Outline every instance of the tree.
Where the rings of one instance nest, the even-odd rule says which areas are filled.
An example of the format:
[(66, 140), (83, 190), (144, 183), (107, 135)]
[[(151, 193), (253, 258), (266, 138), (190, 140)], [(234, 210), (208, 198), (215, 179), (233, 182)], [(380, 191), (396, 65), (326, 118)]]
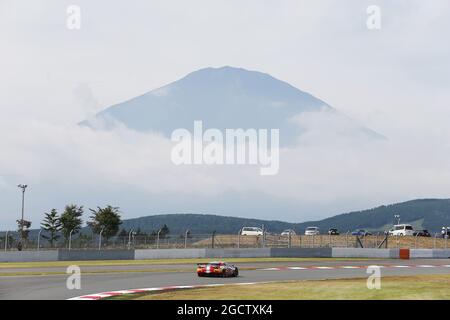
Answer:
[(61, 229), (61, 222), (57, 212), (56, 209), (52, 209), (50, 213), (45, 213), (45, 217), (42, 223), (41, 222), (41, 226), (46, 232), (47, 230), (47, 235), (44, 234), (42, 237), (47, 240), (48, 240), (52, 248), (53, 248), (54, 244), (54, 242), (58, 240), (61, 236), (58, 234)]
[(122, 223), (119, 208), (108, 205), (106, 208), (97, 207), (97, 210), (89, 209), (92, 213), (91, 219), (88, 223), (94, 233), (99, 234), (103, 230), (102, 236), (106, 238), (106, 240), (116, 235), (119, 231), (119, 227)]
[(167, 225), (165, 223), (161, 229), (160, 234), (160, 238), (163, 239), (170, 233), (170, 231)]
[(66, 242), (67, 242), (70, 236), (71, 231), (73, 230), (72, 234), (77, 234), (81, 229), (83, 223), (81, 218), (84, 212), (83, 206), (79, 206), (72, 204), (66, 206), (64, 211), (61, 215), (60, 219), (61, 227), (61, 231), (64, 237)]
[(16, 221), (18, 225), (18, 232), (22, 239), (27, 240), (30, 230), (32, 222), (30, 221), (19, 219), (21, 220), (16, 220)]

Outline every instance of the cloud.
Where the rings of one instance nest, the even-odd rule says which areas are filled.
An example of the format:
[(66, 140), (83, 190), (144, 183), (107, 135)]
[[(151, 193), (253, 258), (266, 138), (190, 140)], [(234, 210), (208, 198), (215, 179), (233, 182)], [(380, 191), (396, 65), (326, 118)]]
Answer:
[[(280, 149), (280, 173), (275, 176), (260, 176), (258, 167), (247, 165), (189, 165), (175, 166), (170, 159), (173, 143), (162, 135), (147, 133), (140, 133), (121, 127), (111, 130), (98, 130), (77, 126), (64, 126), (35, 122), (24, 122), (19, 125), (5, 121), (1, 121), (1, 132), (0, 149), (8, 152), (0, 160), (0, 166), (4, 172), (21, 179), (1, 182), (0, 186), (8, 183), (12, 191), (14, 184), (24, 181), (30, 185), (30, 192), (64, 190), (62, 196), (57, 196), (55, 203), (47, 199), (29, 204), (33, 210), (32, 219), (37, 220), (42, 212), (75, 198), (83, 204), (96, 205), (95, 201), (112, 203), (124, 207), (125, 217), (147, 214), (151, 208), (164, 208), (168, 198), (175, 212), (203, 211), (243, 216), (287, 219), (293, 221), (322, 217), (326, 213), (396, 201), (428, 196), (444, 196), (450, 185), (450, 164), (442, 160), (450, 157), (450, 145), (443, 148), (427, 143), (417, 143), (413, 137), (408, 141), (394, 139), (386, 140), (375, 140), (361, 135), (358, 127), (348, 127), (348, 121), (330, 121), (331, 114), (324, 112), (299, 115), (296, 120), (304, 129), (296, 146)], [(284, 212), (279, 212), (278, 202), (298, 209), (286, 208)], [(11, 217), (2, 215), (2, 223), (10, 223)], [(233, 202), (223, 206), (223, 197)], [(83, 194), (87, 192), (93, 193), (91, 198)], [(146, 198), (156, 201), (148, 205)], [(129, 198), (134, 198), (136, 203), (130, 203)], [(235, 209), (240, 203), (244, 209)]]
[[(450, 131), (448, 126), (449, 110), (450, 45), (445, 36), (450, 26), (448, 1), (376, 1), (382, 9), (383, 19), (381, 32), (370, 32), (365, 28), (366, 8), (374, 1), (285, 1), (261, 3), (257, 1), (179, 1), (175, 6), (162, 1), (136, 1), (132, 5), (98, 1), (79, 1), (83, 19), (81, 32), (70, 32), (65, 27), (66, 7), (72, 2), (24, 1), (0, 1), (0, 34), (2, 38), (0, 66), (0, 182), (1, 197), (0, 225), (13, 225), (21, 205), (16, 183), (28, 183), (27, 213), (37, 222), (44, 211), (74, 201), (90, 206), (111, 203), (123, 207), (126, 217), (159, 212), (195, 211), (298, 221), (418, 197), (448, 197), (449, 186)], [(234, 65), (269, 73), (319, 97), (360, 123), (386, 136), (388, 140), (371, 142), (353, 132), (346, 120), (336, 121), (328, 113), (304, 114), (294, 120), (304, 129), (296, 147), (281, 149), (280, 174), (272, 177), (261, 177), (254, 166), (174, 166), (169, 159), (171, 142), (159, 135), (137, 133), (124, 128), (106, 131), (96, 131), (75, 125), (98, 110), (162, 86), (204, 66)]]

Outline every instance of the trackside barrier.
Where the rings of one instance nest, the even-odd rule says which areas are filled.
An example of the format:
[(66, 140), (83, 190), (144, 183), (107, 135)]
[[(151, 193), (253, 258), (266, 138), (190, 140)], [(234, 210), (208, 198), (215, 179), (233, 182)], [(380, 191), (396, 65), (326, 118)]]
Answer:
[(58, 260), (63, 261), (73, 261), (96, 260), (135, 260), (135, 254), (134, 250), (72, 250), (58, 250)]
[(335, 258), (394, 258), (398, 259), (400, 256), (399, 249), (387, 249), (365, 248), (332, 248), (332, 257)]
[(410, 252), (410, 257), (411, 259), (418, 258), (431, 258), (429, 259), (435, 258), (446, 259), (450, 259), (450, 249), (431, 249), (433, 250), (427, 249), (411, 249)]
[(58, 261), (58, 253), (56, 250), (50, 251), (45, 251), (39, 250), (41, 251), (22, 251), (20, 252), (16, 251), (0, 252), (0, 262), (29, 262), (50, 261)]
[(365, 248), (258, 248), (252, 249), (248, 248), (220, 249), (210, 249), (153, 249), (131, 250), (73, 250), (35, 251), (19, 251), (0, 252), (0, 262), (22, 262), (45, 261), (65, 261), (88, 260), (142, 260), (147, 259), (208, 258), (214, 259), (217, 258), (229, 259), (236, 258), (268, 258), (272, 257), (280, 258), (284, 257), (289, 258), (374, 258), (410, 259), (419, 258), (441, 258), (450, 259), (450, 249), (387, 249)]
[(399, 258), (402, 259), (410, 259), (410, 249), (399, 249)]
[(137, 249), (135, 252), (134, 260), (157, 259), (172, 259), (179, 258), (183, 259), (194, 258), (206, 258), (206, 249)]

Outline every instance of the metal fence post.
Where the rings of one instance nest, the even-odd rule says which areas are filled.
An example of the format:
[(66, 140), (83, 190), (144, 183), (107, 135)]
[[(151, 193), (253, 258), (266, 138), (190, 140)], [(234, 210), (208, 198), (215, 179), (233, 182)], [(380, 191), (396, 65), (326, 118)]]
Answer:
[(190, 232), (189, 228), (187, 231), (186, 229), (185, 236), (185, 240), (184, 247), (186, 250), (187, 246), (187, 242), (188, 234)]
[(292, 248), (291, 247), (292, 243), (291, 245), (292, 237), (291, 232), (289, 231), (288, 246), (288, 248)]
[(348, 247), (348, 239), (349, 231), (347, 231), (346, 236), (346, 247)]
[(43, 230), (44, 229), (40, 229), (39, 233), (38, 234), (37, 249), (37, 251), (40, 251), (40, 242), (41, 234)]
[(242, 228), (241, 228), (238, 233), (238, 235), (237, 248), (240, 248), (240, 239), (242, 231)]
[(157, 234), (157, 239), (156, 248), (159, 249), (160, 235), (160, 233), (162, 229), (160, 229)]
[(312, 248), (316, 247), (315, 246), (315, 236), (313, 233), (312, 238)]
[(132, 227), (131, 229), (128, 236), (128, 250), (132, 249), (131, 248), (131, 237), (134, 229)]
[(6, 231), (5, 236), (5, 251), (7, 251), (8, 243), (8, 239), (9, 231)]
[(68, 249), (70, 252), (71, 248), (72, 236), (72, 234), (74, 230), (75, 229), (72, 229), (69, 234), (69, 242)]
[(102, 228), (99, 235), (99, 246), (98, 250), (100, 251), (101, 250), (102, 242), (102, 235), (104, 231), (104, 228)]
[(212, 236), (212, 240), (211, 240), (212, 242), (211, 245), (213, 249), (215, 245), (215, 235), (216, 231), (213, 231)]
[(437, 248), (436, 247), (436, 243), (437, 233), (435, 233), (433, 241), (433, 249)]
[(417, 242), (419, 233), (418, 231), (415, 237), (415, 243), (414, 246), (416, 250), (417, 248)]

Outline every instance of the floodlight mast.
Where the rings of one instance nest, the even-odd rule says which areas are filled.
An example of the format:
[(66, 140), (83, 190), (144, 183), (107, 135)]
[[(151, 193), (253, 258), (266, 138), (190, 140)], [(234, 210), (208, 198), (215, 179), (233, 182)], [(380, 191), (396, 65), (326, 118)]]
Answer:
[(18, 186), (21, 190), (22, 188), (22, 202), (21, 219), (21, 239), (23, 243), (24, 237), (23, 239), (24, 231), (24, 209), (25, 193), (26, 189), (28, 186), (24, 184), (19, 184)]

